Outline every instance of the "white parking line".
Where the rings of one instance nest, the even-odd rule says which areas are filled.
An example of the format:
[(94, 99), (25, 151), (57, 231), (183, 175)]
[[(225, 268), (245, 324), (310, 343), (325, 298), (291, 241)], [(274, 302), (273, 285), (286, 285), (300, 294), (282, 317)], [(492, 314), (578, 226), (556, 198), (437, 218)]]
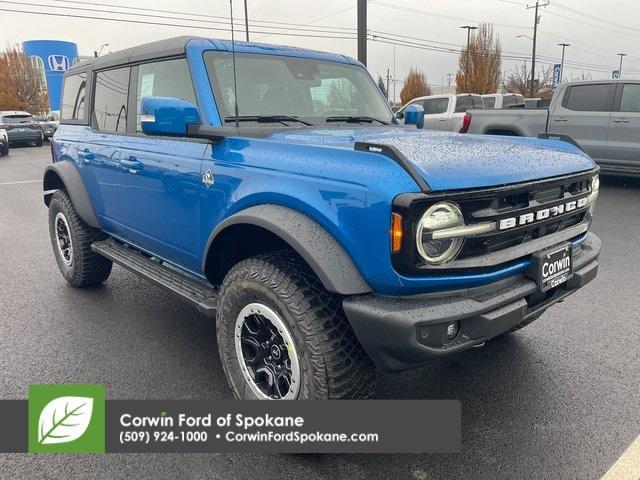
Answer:
[(30, 180), (20, 181), (8, 182), (0, 183), (0, 186), (13, 185), (21, 184), (38, 183), (43, 181), (40, 179), (38, 180)]
[(616, 462), (602, 478), (601, 480), (636, 480), (640, 479), (640, 437), (638, 437), (628, 448)]

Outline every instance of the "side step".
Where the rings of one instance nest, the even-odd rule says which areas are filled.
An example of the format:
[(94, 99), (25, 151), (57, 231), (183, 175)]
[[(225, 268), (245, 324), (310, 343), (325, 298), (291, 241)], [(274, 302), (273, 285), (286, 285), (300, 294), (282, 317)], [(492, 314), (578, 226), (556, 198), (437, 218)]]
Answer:
[(94, 242), (91, 246), (93, 251), (137, 274), (169, 290), (193, 305), (203, 313), (209, 316), (215, 315), (218, 304), (218, 291), (209, 284), (190, 276), (149, 257), (112, 239)]

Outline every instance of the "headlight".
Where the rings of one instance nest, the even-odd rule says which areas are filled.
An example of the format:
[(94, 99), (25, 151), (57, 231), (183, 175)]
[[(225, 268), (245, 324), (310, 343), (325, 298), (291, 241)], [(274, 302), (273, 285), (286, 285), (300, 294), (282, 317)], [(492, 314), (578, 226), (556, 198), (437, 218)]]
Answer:
[(595, 209), (596, 201), (598, 196), (599, 190), (599, 186), (600, 182), (599, 179), (599, 175), (596, 174), (591, 181), (591, 192), (589, 196), (589, 205), (590, 203), (589, 210), (590, 214), (593, 216)]
[(446, 236), (443, 238), (438, 238), (437, 232), (444, 230), (457, 229), (464, 226), (464, 219), (459, 207), (455, 204), (450, 202), (441, 202), (430, 207), (424, 214), (418, 223), (417, 232), (416, 243), (418, 251), (424, 260), (430, 264), (437, 265), (445, 263), (455, 258), (462, 246), (463, 240), (462, 236)]

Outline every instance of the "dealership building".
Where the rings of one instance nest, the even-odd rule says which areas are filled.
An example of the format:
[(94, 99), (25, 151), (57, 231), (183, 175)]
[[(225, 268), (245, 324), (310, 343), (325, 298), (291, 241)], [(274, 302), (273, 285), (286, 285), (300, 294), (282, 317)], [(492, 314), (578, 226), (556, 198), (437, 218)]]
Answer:
[(47, 87), (50, 106), (50, 110), (59, 110), (62, 87), (63, 73), (72, 65), (79, 61), (77, 44), (71, 42), (56, 40), (30, 40), (22, 43), (22, 47), (26, 56), (30, 58), (33, 64), (39, 71), (43, 82)]

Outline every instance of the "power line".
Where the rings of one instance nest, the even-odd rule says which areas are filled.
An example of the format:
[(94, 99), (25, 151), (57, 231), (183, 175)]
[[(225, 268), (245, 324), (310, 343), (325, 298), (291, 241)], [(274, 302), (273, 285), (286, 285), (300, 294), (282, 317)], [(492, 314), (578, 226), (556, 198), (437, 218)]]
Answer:
[[(127, 19), (121, 19), (106, 17), (83, 15), (76, 15), (67, 13), (39, 12), (6, 8), (0, 8), (0, 11), (15, 13), (49, 16), (82, 19), (87, 19), (126, 23), (142, 24), (147, 25), (175, 27), (214, 31), (221, 31), (230, 32), (231, 30), (227, 28), (210, 27), (194, 25), (169, 23)], [(269, 34), (283, 36), (292, 36), (318, 38), (339, 39), (344, 39), (351, 40), (355, 39), (355, 35), (351, 36), (321, 35), (294, 33), (276, 32), (254, 31), (254, 33), (261, 34)]]
[[(446, 15), (442, 14), (438, 14), (428, 11), (399, 6), (390, 4), (375, 0), (369, 0), (370, 4), (381, 6), (393, 9), (397, 11), (399, 10), (403, 12), (420, 14), (433, 17), (442, 18), (458, 22), (461, 21), (471, 23), (482, 23), (476, 19), (471, 19)], [(506, 28), (529, 29), (529, 27), (518, 25), (488, 22), (484, 23), (491, 23), (495, 26), (505, 27)]]
[(595, 20), (599, 22), (608, 24), (619, 28), (623, 28), (635, 31), (640, 33), (640, 29), (613, 22), (587, 13), (582, 11), (565, 6), (555, 1), (550, 2), (553, 6), (578, 15)]
[[(5, 3), (33, 7), (39, 7), (52, 8), (76, 11), (84, 11), (97, 13), (122, 15), (127, 16), (149, 18), (169, 19), (174, 21), (195, 22), (203, 22), (209, 24), (214, 24), (229, 25), (230, 19), (223, 17), (214, 17), (225, 21), (217, 20), (193, 19), (182, 17), (176, 17), (163, 15), (129, 12), (115, 12), (111, 10), (79, 7), (55, 6), (39, 3), (25, 3), (12, 0), (4, 0)], [(312, 32), (319, 33), (343, 33), (341, 32), (335, 32), (325, 29), (302, 29), (291, 26), (296, 24), (289, 24), (286, 28), (287, 30)], [(284, 27), (278, 26), (262, 25), (260, 21), (251, 21), (253, 27), (275, 29), (281, 29)], [(244, 26), (244, 20), (238, 19), (234, 19), (234, 27)], [(54, 0), (57, 1), (64, 1), (62, 0)]]

